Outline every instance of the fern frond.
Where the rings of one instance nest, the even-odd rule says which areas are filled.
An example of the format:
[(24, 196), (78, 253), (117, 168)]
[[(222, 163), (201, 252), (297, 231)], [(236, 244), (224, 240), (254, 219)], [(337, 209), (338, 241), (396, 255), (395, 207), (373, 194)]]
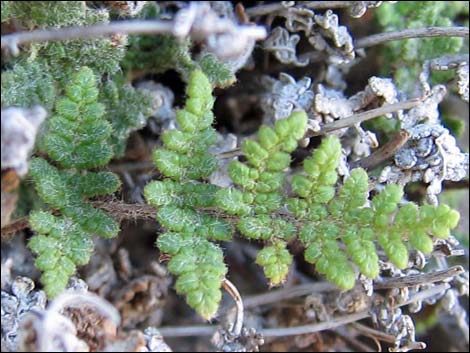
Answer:
[(209, 176), (217, 166), (217, 159), (206, 150), (215, 142), (215, 131), (212, 127), (214, 117), (212, 111), (214, 100), (212, 96), (212, 87), (207, 77), (201, 71), (197, 70), (191, 73), (186, 91), (188, 98), (184, 109), (177, 112), (176, 117), (180, 129), (164, 131), (162, 139), (165, 146), (154, 151), (154, 163), (166, 178), (161, 181), (154, 181), (146, 185), (144, 193), (148, 202), (157, 207), (157, 221), (170, 231), (159, 236), (157, 244), (160, 250), (172, 256), (168, 264), (168, 271), (177, 276), (176, 285), (177, 292), (184, 295), (188, 304), (204, 318), (209, 319), (215, 315), (221, 299), (221, 285), (226, 272), (222, 251), (218, 245), (212, 243), (207, 239), (228, 241), (232, 235), (231, 225), (224, 220), (204, 213), (200, 209), (214, 206), (217, 187), (198, 181)]
[[(61, 218), (44, 212), (31, 213), (31, 228), (40, 234), (32, 238), (29, 245), (33, 251), (39, 255), (35, 265), (43, 272), (42, 281), (49, 296), (56, 296), (64, 289), (70, 276), (75, 272), (76, 266), (86, 264), (93, 249), (91, 237), (93, 233), (109, 239), (116, 236), (120, 228), (115, 220), (104, 212), (93, 207), (86, 200), (91, 197), (113, 193), (120, 187), (120, 181), (115, 174), (108, 172), (91, 172), (85, 170), (106, 164), (112, 156), (112, 151), (108, 141), (111, 134), (111, 126), (104, 118), (104, 106), (97, 102), (98, 92), (95, 76), (90, 68), (83, 68), (73, 76), (67, 88), (65, 97), (58, 100), (54, 116), (49, 119), (43, 145), (50, 158), (60, 165), (63, 169), (58, 169), (42, 158), (35, 158), (30, 161), (30, 173), (38, 193), (42, 200), (61, 213)], [(50, 251), (51, 244), (56, 244), (54, 250)]]
[(282, 189), (285, 177), (284, 172), (289, 166), (291, 161), (290, 153), (297, 147), (297, 141), (304, 136), (307, 120), (305, 112), (298, 111), (286, 119), (279, 120), (274, 127), (262, 126), (259, 133), (259, 142), (249, 139), (243, 141), (242, 150), (248, 162), (232, 161), (227, 171), (237, 188), (218, 190), (215, 197), (216, 206), (230, 214), (240, 216), (237, 227), (241, 234), (250, 239), (257, 239), (277, 243), (261, 250), (261, 260), (265, 254), (276, 254), (268, 265), (264, 260), (256, 261), (263, 266), (271, 285), (277, 285), (283, 282), (287, 273), (289, 262), (284, 254), (289, 252), (279, 244), (285, 244), (279, 240), (289, 240), (295, 232), (295, 225), (274, 215), (285, 203), (285, 197)]
[[(336, 170), (340, 158), (341, 146), (336, 136), (325, 138), (319, 148), (315, 150), (311, 158), (304, 161), (305, 175), (295, 175), (292, 180), (292, 189), (299, 197), (288, 200), (288, 209), (304, 224), (299, 233), (299, 239), (306, 245), (305, 257), (306, 261), (315, 264), (318, 272), (325, 274), (330, 281), (335, 282), (341, 289), (351, 289), (355, 283), (355, 272), (353, 264), (367, 277), (374, 278), (379, 275), (379, 259), (376, 248), (378, 242), (392, 263), (401, 269), (408, 265), (408, 244), (428, 254), (433, 248), (431, 236), (447, 238), (450, 230), (456, 226), (459, 218), (458, 213), (443, 205), (436, 207), (425, 205), (420, 208), (410, 202), (402, 205), (403, 189), (397, 185), (388, 185), (379, 193), (373, 197), (369, 206), (368, 175), (363, 169), (354, 169), (338, 192), (334, 186), (338, 178)], [(345, 250), (339, 244), (344, 242)]]

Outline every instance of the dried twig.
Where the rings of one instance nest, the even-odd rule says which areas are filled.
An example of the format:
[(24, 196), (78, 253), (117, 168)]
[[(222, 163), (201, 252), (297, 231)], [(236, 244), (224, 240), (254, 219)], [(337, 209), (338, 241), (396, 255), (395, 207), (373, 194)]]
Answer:
[[(366, 48), (386, 43), (390, 41), (409, 39), (413, 38), (440, 37), (460, 37), (469, 38), (469, 28), (465, 27), (427, 27), (425, 28), (407, 29), (391, 32), (385, 32), (372, 35), (361, 38), (354, 42), (354, 48), (357, 49)], [(320, 53), (317, 51), (310, 51), (302, 54), (298, 55), (298, 60), (301, 61), (309, 60), (310, 63), (320, 61), (325, 59), (324, 54)]]
[(308, 1), (303, 4), (310, 9), (319, 9), (317, 10), (323, 9), (344, 8), (350, 7), (354, 2), (355, 1)]
[[(331, 320), (324, 322), (307, 325), (293, 327), (266, 329), (258, 330), (265, 337), (279, 337), (306, 334), (333, 329), (340, 326), (364, 319), (370, 316), (369, 310), (365, 310), (360, 312), (335, 318)], [(163, 336), (170, 337), (197, 336), (208, 336), (213, 334), (215, 327), (210, 325), (201, 325), (199, 326), (177, 327), (162, 327), (158, 329)], [(409, 305), (411, 303), (429, 298), (441, 293), (450, 288), (449, 284), (445, 283), (422, 291), (414, 295), (405, 302), (398, 305), (398, 307)]]
[[(394, 344), (396, 340), (395, 336), (380, 331), (369, 327), (359, 323), (352, 323), (351, 326), (358, 332), (375, 340), (379, 340), (385, 342)], [(426, 345), (422, 342), (408, 342), (408, 348), (419, 350), (425, 349)]]
[(460, 37), (469, 38), (469, 27), (427, 27), (425, 28), (414, 28), (391, 32), (387, 32), (371, 35), (357, 40), (354, 44), (354, 48), (365, 48), (385, 43), (391, 41), (415, 38), (438, 37)]
[[(360, 312), (332, 319), (332, 320), (325, 322), (308, 325), (294, 327), (270, 329), (259, 330), (266, 337), (275, 337), (292, 335), (307, 334), (331, 329), (350, 323), (361, 320), (370, 316), (368, 309)], [(442, 292), (450, 287), (448, 284), (442, 284), (426, 290), (421, 291), (399, 306), (404, 306), (416, 301), (420, 301), (426, 298), (434, 296)]]
[(396, 278), (390, 278), (383, 281), (374, 281), (374, 289), (399, 288), (404, 288), (426, 283), (432, 283), (445, 280), (456, 276), (464, 272), (464, 268), (461, 266), (454, 266), (447, 269), (424, 274), (410, 275), (404, 277)]
[(470, 179), (463, 179), (465, 180), (453, 181), (444, 181), (443, 186), (443, 188), (446, 190), (457, 189), (468, 189), (470, 185), (469, 180)]
[[(416, 98), (405, 101), (373, 109), (344, 118), (322, 126), (322, 129), (318, 131), (307, 131), (304, 138), (308, 138), (321, 135), (359, 123), (384, 115), (401, 110), (410, 109), (420, 104), (423, 100), (423, 98)], [(381, 161), (389, 158), (400, 148), (404, 145), (409, 137), (405, 131), (401, 131), (398, 135), (393, 137), (389, 144), (383, 146), (380, 150), (376, 151), (377, 155), (371, 160), (366, 163), (376, 162), (380, 163)], [(242, 154), (240, 147), (232, 150), (223, 152), (218, 154), (218, 158), (231, 158)], [(366, 158), (372, 157), (372, 155)]]
[[(376, 339), (374, 342), (378, 349), (374, 349), (367, 345), (357, 338), (357, 334), (352, 336), (351, 330), (347, 330), (346, 327), (341, 326), (334, 330), (336, 335), (337, 335), (344, 341), (352, 348), (356, 351), (363, 352), (382, 352), (380, 344)], [(352, 332), (355, 333), (357, 332)]]
[(369, 327), (360, 323), (352, 323), (351, 326), (352, 327), (359, 332), (364, 335), (376, 338), (382, 341), (390, 343), (394, 343), (395, 342), (395, 338), (394, 336), (375, 329)]
[(108, 36), (120, 33), (135, 34), (169, 34), (173, 32), (174, 25), (172, 21), (150, 20), (129, 20), (127, 21), (121, 21), (105, 24), (77, 27), (69, 27), (45, 29), (23, 32), (12, 33), (1, 37), (1, 48), (14, 48), (19, 45), (49, 41), (56, 41), (77, 39), (94, 38), (104, 36)]
[(333, 291), (338, 289), (338, 287), (332, 283), (328, 282), (316, 282), (314, 283), (303, 284), (287, 288), (283, 288), (252, 296), (245, 298), (244, 304), (246, 309), (251, 308), (259, 307), (261, 305), (265, 305), (273, 303), (277, 303), (283, 300), (286, 300), (314, 293), (322, 292)]
[[(256, 6), (249, 8), (245, 10), (246, 14), (251, 17), (267, 15), (286, 9), (286, 7), (280, 2), (275, 2), (277, 3), (265, 4)], [(350, 7), (353, 1), (309, 1), (304, 3), (304, 6), (310, 9), (322, 9), (345, 8)]]
[(158, 329), (160, 333), (163, 337), (179, 337), (198, 336), (196, 337), (205, 336), (209, 336), (213, 335), (217, 327), (213, 325), (194, 325), (192, 326), (188, 326), (174, 327), (170, 326), (164, 327), (159, 327)]
[(344, 118), (322, 126), (321, 130), (315, 132), (313, 131), (308, 131), (304, 137), (307, 138), (326, 134), (333, 131), (347, 127), (384, 115), (395, 112), (401, 110), (410, 109), (419, 105), (423, 100), (423, 98), (416, 98), (405, 101), (393, 104), (387, 105), (374, 109), (370, 110)]
[(367, 170), (371, 170), (383, 162), (394, 156), (394, 155), (408, 140), (410, 136), (409, 132), (406, 130), (401, 130), (393, 136), (387, 143), (370, 155), (362, 159), (350, 163), (351, 169), (359, 167)]
[(10, 237), (14, 234), (24, 229), (28, 228), (29, 224), (28, 219), (28, 217), (22, 217), (6, 225), (1, 228), (1, 239), (4, 240), (9, 240)]
[(270, 14), (285, 9), (285, 7), (281, 2), (277, 2), (277, 3), (266, 4), (260, 5), (245, 9), (245, 13), (250, 17), (260, 16)]
[[(226, 39), (239, 40), (238, 46), (234, 43), (233, 48), (224, 48), (227, 56), (234, 55), (237, 51), (245, 50), (248, 42), (265, 38), (267, 34), (266, 29), (261, 26), (238, 25), (229, 19), (221, 18), (211, 10), (209, 5), (201, 2), (193, 2), (188, 7), (179, 11), (171, 21), (153, 20), (140, 20), (118, 21), (110, 23), (79, 27), (73, 27), (53, 28), (21, 32), (1, 36), (1, 48), (7, 48), (14, 54), (18, 54), (18, 45), (36, 42), (55, 41), (90, 38), (119, 34), (170, 34), (179, 38), (190, 37), (196, 40), (205, 40), (210, 48), (218, 41), (212, 35), (223, 35)], [(204, 17), (207, 21), (201, 21)]]
[(364, 319), (370, 316), (369, 312), (366, 310), (360, 312), (348, 315), (337, 317), (332, 319), (328, 321), (312, 324), (300, 326), (267, 329), (259, 330), (265, 337), (279, 337), (296, 335), (307, 334), (318, 332), (326, 330), (330, 330), (340, 326)]

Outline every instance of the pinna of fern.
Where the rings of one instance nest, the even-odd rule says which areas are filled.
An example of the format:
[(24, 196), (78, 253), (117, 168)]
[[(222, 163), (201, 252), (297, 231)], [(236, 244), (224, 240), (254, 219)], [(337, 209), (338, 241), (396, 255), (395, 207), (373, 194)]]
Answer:
[(199, 181), (209, 176), (216, 167), (216, 159), (206, 151), (214, 141), (211, 86), (206, 76), (198, 69), (191, 74), (187, 90), (188, 99), (184, 108), (176, 113), (179, 129), (165, 131), (162, 137), (165, 146), (154, 151), (154, 162), (165, 178), (148, 184), (144, 191), (148, 202), (157, 207), (157, 220), (168, 230), (159, 236), (157, 243), (160, 250), (172, 256), (168, 266), (170, 273), (177, 275), (176, 288), (179, 293), (184, 294), (189, 305), (206, 319), (214, 316), (221, 298), (221, 283), (227, 271), (221, 248), (208, 240), (230, 240), (232, 226), (222, 219), (204, 212), (208, 207), (220, 215), (228, 214), (232, 218), (240, 234), (246, 238), (261, 241), (267, 244), (258, 253), (256, 262), (262, 266), (271, 285), (281, 284), (287, 276), (292, 259), (286, 245), (296, 238), (306, 247), (304, 255), (307, 262), (315, 264), (318, 271), (344, 290), (353, 288), (358, 272), (375, 279), (380, 273), (377, 245), (381, 247), (392, 263), (400, 269), (408, 265), (408, 246), (413, 247), (425, 253), (432, 252), (432, 236), (446, 238), (459, 221), (459, 214), (447, 206), (418, 205), (403, 201), (403, 189), (397, 185), (389, 185), (369, 200), (368, 175), (364, 169), (354, 169), (342, 185), (338, 185), (338, 166), (341, 155), (341, 144), (336, 136), (325, 137), (321, 144), (303, 164), (303, 171), (293, 176), (290, 183), (291, 198), (286, 191), (286, 174), (291, 162), (290, 153), (297, 148), (297, 143), (305, 134), (307, 122), (306, 113), (298, 110), (285, 119), (278, 120), (274, 127), (261, 126), (257, 140), (245, 139), (241, 148), (246, 161), (231, 161), (227, 172), (234, 183), (233, 187), (222, 189)]
[(93, 250), (92, 233), (107, 238), (115, 237), (119, 230), (119, 226), (114, 219), (102, 211), (95, 208), (86, 200), (91, 197), (113, 193), (121, 186), (118, 177), (113, 173), (100, 171), (96, 172), (88, 171), (108, 163), (113, 154), (108, 141), (112, 131), (110, 124), (104, 118), (104, 106), (98, 102), (98, 92), (96, 78), (91, 69), (84, 67), (75, 74), (66, 89), (65, 96), (57, 101), (53, 116), (48, 119), (42, 143), (45, 152), (59, 167), (54, 166), (43, 158), (33, 158), (30, 163), (30, 173), (38, 193), (42, 200), (56, 210), (60, 211), (60, 216), (55, 216), (49, 211), (34, 211), (30, 217), (31, 228), (39, 234), (30, 239), (29, 248), (38, 255), (36, 267), (43, 272), (41, 279), (49, 296), (54, 297), (64, 290), (69, 278), (76, 271), (76, 266), (86, 264)]
[(176, 113), (179, 129), (165, 131), (162, 137), (165, 146), (154, 151), (154, 162), (165, 177), (162, 181), (153, 181), (146, 186), (144, 193), (147, 201), (158, 208), (156, 218), (167, 231), (158, 237), (157, 245), (161, 251), (172, 256), (168, 264), (168, 271), (177, 276), (175, 286), (178, 293), (185, 295), (187, 303), (206, 319), (212, 318), (217, 310), (222, 296), (221, 286), (227, 270), (223, 260), (223, 254), (221, 248), (209, 240), (229, 240), (231, 236), (231, 225), (224, 220), (204, 213), (200, 209), (214, 206), (214, 197), (217, 187), (200, 181), (210, 175), (217, 167), (217, 159), (208, 152), (208, 148), (215, 143), (216, 137), (212, 124), (214, 117), (212, 111), (214, 101), (211, 84), (205, 75), (198, 69), (191, 73), (186, 91), (188, 97), (185, 107)]
[(428, 255), (433, 249), (432, 235), (439, 238), (447, 238), (451, 229), (457, 226), (459, 219), (459, 213), (445, 205), (435, 207), (428, 205), (419, 206), (410, 202), (403, 202), (403, 188), (398, 185), (388, 185), (369, 201), (368, 178), (366, 171), (361, 168), (354, 169), (339, 190), (335, 189), (341, 146), (337, 137), (331, 136), (324, 139), (320, 147), (314, 151), (312, 157), (304, 161), (304, 174), (295, 175), (292, 180), (292, 188), (297, 196), (288, 200), (288, 208), (296, 217), (304, 223), (299, 232), (299, 240), (306, 246), (305, 261), (316, 264), (316, 270), (343, 289), (350, 289), (355, 285), (356, 272), (352, 264), (356, 265), (359, 271), (370, 278), (376, 278), (379, 274), (379, 258), (376, 246), (380, 245), (391, 262), (400, 270), (408, 265), (408, 248), (406, 243)]
[(256, 262), (264, 267), (265, 273), (273, 286), (283, 282), (288, 272), (292, 257), (286, 249), (287, 242), (294, 236), (296, 230), (295, 225), (275, 214), (285, 203), (283, 188), (285, 181), (285, 170), (289, 167), (291, 160), (290, 154), (297, 146), (297, 141), (303, 137), (307, 122), (307, 116), (304, 112), (298, 111), (290, 115), (287, 119), (279, 120), (273, 128), (262, 125), (259, 131), (259, 142), (251, 139), (244, 140), (242, 150), (248, 162), (232, 161), (229, 166), (228, 172), (236, 187), (229, 189), (220, 189), (216, 195), (216, 204), (223, 211), (240, 217), (237, 223), (237, 228), (242, 235), (248, 238), (266, 241), (271, 244), (259, 252)]

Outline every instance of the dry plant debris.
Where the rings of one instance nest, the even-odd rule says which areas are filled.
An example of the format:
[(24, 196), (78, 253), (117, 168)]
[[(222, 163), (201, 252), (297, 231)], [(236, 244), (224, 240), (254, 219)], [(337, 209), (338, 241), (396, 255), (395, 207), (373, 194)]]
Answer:
[(228, 1), (106, 1), (32, 2), (2, 1), (1, 223), (2, 230), (1, 293), (1, 351), (119, 352), (224, 351), (405, 351), (416, 350), (469, 350), (468, 306), (469, 287), (468, 262), (468, 194), (469, 7), (467, 2), (331, 1), (232, 2)]

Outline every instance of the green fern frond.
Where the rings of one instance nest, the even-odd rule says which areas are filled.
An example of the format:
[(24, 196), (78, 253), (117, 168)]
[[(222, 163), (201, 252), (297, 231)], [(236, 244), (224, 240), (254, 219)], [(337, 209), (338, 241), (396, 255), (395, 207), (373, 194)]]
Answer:
[(39, 60), (29, 63), (17, 63), (8, 71), (2, 72), (1, 79), (1, 103), (2, 107), (6, 107), (15, 106), (29, 108), (37, 105), (41, 105), (49, 111), (53, 108), (57, 92), (56, 84), (47, 64), (44, 61)]
[[(30, 173), (38, 193), (42, 200), (61, 213), (61, 218), (41, 211), (31, 213), (31, 228), (40, 234), (32, 238), (29, 245), (34, 252), (38, 254), (37, 266), (43, 273), (42, 280), (48, 295), (52, 297), (60, 293), (65, 287), (70, 276), (75, 272), (76, 266), (86, 264), (93, 249), (91, 234), (97, 234), (106, 238), (111, 238), (117, 235), (119, 227), (115, 220), (104, 212), (91, 206), (86, 200), (91, 197), (113, 193), (120, 187), (120, 181), (115, 174), (108, 172), (91, 172), (85, 170), (106, 164), (112, 156), (112, 151), (108, 141), (112, 130), (110, 125), (104, 118), (104, 106), (97, 102), (98, 92), (95, 76), (90, 68), (82, 68), (72, 79), (66, 90), (66, 96), (57, 102), (55, 114), (49, 119), (43, 145), (50, 158), (60, 165), (63, 169), (58, 169), (42, 158), (35, 158), (30, 161)], [(49, 244), (58, 244), (53, 252), (49, 252)]]
[(212, 111), (214, 101), (211, 84), (202, 71), (196, 70), (191, 73), (186, 91), (188, 98), (184, 109), (177, 112), (176, 117), (180, 129), (164, 131), (162, 138), (164, 146), (154, 151), (154, 163), (166, 178), (161, 181), (154, 181), (146, 185), (144, 192), (147, 201), (157, 207), (157, 221), (170, 231), (159, 236), (157, 244), (160, 250), (172, 256), (168, 264), (168, 271), (177, 276), (176, 286), (177, 292), (184, 295), (188, 304), (204, 318), (209, 319), (215, 315), (221, 299), (221, 284), (227, 270), (223, 260), (223, 254), (219, 246), (207, 240), (230, 240), (232, 233), (231, 225), (224, 220), (204, 213), (199, 209), (215, 206), (215, 195), (218, 188), (198, 181), (209, 176), (217, 166), (217, 159), (206, 150), (215, 142), (215, 131), (212, 127), (214, 117)]
[[(285, 254), (287, 251), (281, 240), (289, 240), (297, 230), (293, 224), (276, 216), (275, 212), (285, 204), (285, 197), (282, 189), (285, 176), (284, 171), (289, 167), (291, 160), (290, 154), (297, 146), (297, 141), (304, 136), (307, 122), (306, 112), (299, 112), (292, 113), (287, 119), (279, 120), (273, 128), (265, 126), (261, 127), (259, 133), (259, 142), (247, 138), (243, 143), (242, 150), (248, 162), (232, 161), (229, 166), (228, 173), (237, 188), (220, 189), (216, 194), (216, 205), (225, 212), (241, 217), (236, 225), (240, 233), (247, 238), (274, 242), (274, 245), (267, 247), (260, 251), (259, 264), (263, 266), (266, 275), (272, 285), (277, 285), (283, 282), (287, 274), (290, 262)], [(265, 254), (275, 254), (268, 264), (264, 259)]]
[[(449, 236), (449, 230), (457, 226), (459, 217), (458, 213), (444, 205), (436, 207), (425, 205), (420, 208), (410, 202), (402, 205), (403, 189), (397, 185), (388, 185), (368, 203), (369, 194), (367, 173), (362, 169), (354, 169), (338, 192), (334, 188), (337, 178), (336, 169), (339, 163), (341, 146), (337, 138), (332, 136), (325, 139), (319, 148), (315, 150), (311, 158), (304, 161), (305, 175), (295, 175), (292, 180), (292, 189), (299, 197), (288, 200), (288, 209), (304, 224), (299, 233), (299, 239), (306, 245), (305, 257), (306, 261), (315, 264), (318, 272), (325, 274), (330, 281), (335, 282), (341, 289), (351, 289), (355, 283), (355, 272), (353, 264), (367, 277), (376, 278), (379, 274), (379, 259), (376, 248), (377, 242), (382, 247), (392, 263), (401, 269), (408, 265), (408, 247), (406, 243), (426, 253), (431, 253), (433, 246), (431, 236), (441, 237), (445, 238)], [(339, 244), (345, 244), (345, 251)]]
[[(455, 37), (447, 38), (418, 38), (401, 41), (390, 42), (382, 49), (383, 57), (388, 59), (382, 65), (382, 72), (387, 75), (394, 72), (394, 80), (401, 89), (412, 93), (418, 81), (418, 76), (421, 71), (423, 63), (427, 60), (449, 54), (457, 54), (464, 46), (464, 39)], [(423, 28), (433, 26), (452, 26), (460, 14), (468, 13), (468, 3), (457, 1), (432, 1), (428, 2), (411, 1), (394, 4), (386, 3), (377, 9), (377, 21), (387, 31), (394, 31), (407, 28)], [(447, 72), (434, 73), (432, 82), (446, 82), (451, 79), (452, 74)]]
[(48, 212), (38, 211), (31, 214), (29, 220), (32, 229), (39, 233), (31, 239), (28, 245), (31, 250), (38, 255), (34, 265), (42, 272), (41, 280), (49, 297), (55, 297), (63, 291), (67, 284), (69, 279), (75, 272), (78, 265), (84, 265), (88, 262), (93, 251), (93, 242), (91, 238), (91, 234), (86, 232), (75, 222), (65, 217), (57, 217)]
[[(303, 164), (303, 172), (292, 176), (290, 185), (295, 197), (286, 197), (285, 176), (291, 161), (290, 153), (294, 151), (298, 142), (305, 134), (307, 119), (305, 112), (296, 111), (289, 118), (278, 120), (274, 127), (261, 126), (257, 140), (249, 139), (243, 140), (242, 151), (247, 162), (233, 161), (229, 164), (228, 173), (235, 186), (221, 189), (195, 180), (209, 176), (216, 166), (215, 159), (206, 151), (213, 142), (211, 83), (201, 71), (194, 71), (187, 87), (188, 100), (184, 109), (176, 113), (179, 129), (164, 132), (162, 138), (164, 146), (154, 152), (155, 163), (166, 179), (149, 183), (144, 190), (148, 202), (157, 207), (157, 221), (169, 231), (159, 236), (157, 244), (161, 251), (171, 254), (168, 270), (177, 276), (177, 291), (185, 295), (189, 305), (206, 319), (215, 315), (220, 299), (220, 284), (226, 272), (220, 248), (207, 240), (229, 240), (232, 232), (231, 225), (224, 220), (204, 213), (206, 208), (230, 215), (240, 234), (244, 237), (267, 243), (257, 254), (256, 263), (262, 266), (271, 286), (278, 285), (285, 281), (292, 259), (286, 245), (297, 237), (305, 247), (305, 260), (316, 265), (316, 270), (344, 290), (353, 288), (359, 271), (369, 278), (376, 278), (380, 271), (377, 246), (381, 246), (392, 263), (400, 269), (408, 265), (408, 250), (410, 246), (427, 253), (433, 250), (432, 236), (446, 238), (458, 222), (459, 214), (446, 206), (433, 207), (425, 205), (420, 208), (412, 203), (403, 203), (403, 190), (398, 185), (389, 185), (369, 200), (368, 174), (362, 169), (353, 170), (342, 186), (338, 186), (338, 167), (341, 156), (341, 144), (336, 136), (325, 137), (321, 144)], [(213, 161), (201, 170), (202, 160)], [(213, 256), (212, 260), (202, 258), (200, 254)], [(291, 214), (285, 214), (284, 205)]]

